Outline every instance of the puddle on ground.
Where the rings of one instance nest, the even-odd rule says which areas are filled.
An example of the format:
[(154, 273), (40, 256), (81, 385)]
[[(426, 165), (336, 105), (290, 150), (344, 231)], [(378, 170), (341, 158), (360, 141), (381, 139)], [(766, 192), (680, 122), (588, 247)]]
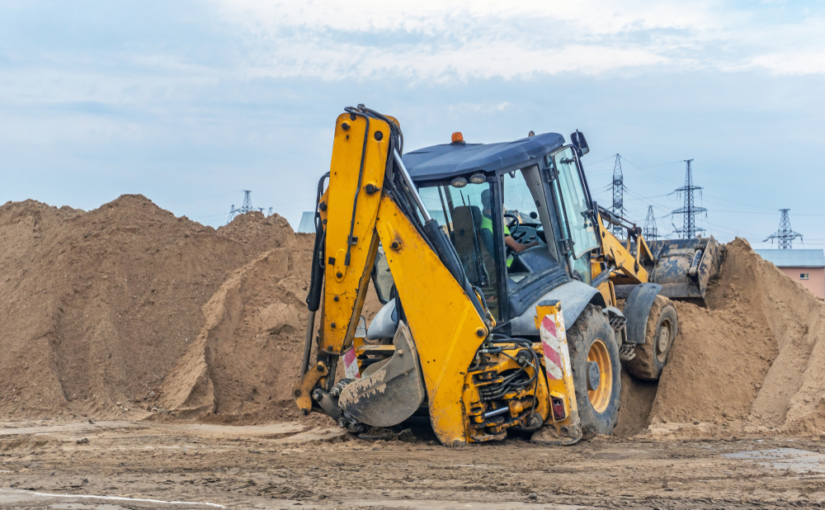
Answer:
[(56, 504), (48, 506), (50, 509), (61, 510), (126, 510), (126, 508), (122, 506), (118, 505), (87, 505), (80, 503), (68, 503), (66, 504)]
[(796, 472), (810, 472), (825, 473), (825, 455), (815, 452), (792, 448), (778, 448), (756, 451), (747, 451), (721, 455), (727, 458), (757, 461), (764, 466), (776, 469), (790, 470)]

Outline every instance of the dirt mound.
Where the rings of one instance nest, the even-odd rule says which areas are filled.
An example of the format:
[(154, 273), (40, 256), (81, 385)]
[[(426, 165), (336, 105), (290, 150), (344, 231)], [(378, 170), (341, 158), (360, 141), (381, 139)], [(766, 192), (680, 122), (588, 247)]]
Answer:
[[(713, 436), (773, 432), (788, 434), (820, 434), (825, 432), (825, 350), (825, 305), (812, 294), (756, 254), (745, 240), (738, 239), (727, 245), (727, 254), (719, 278), (708, 291), (708, 308), (677, 302), (680, 330), (651, 406), (649, 418), (645, 421), (644, 404), (629, 405), (629, 411), (639, 415), (630, 431), (639, 431), (638, 422), (649, 424), (651, 433)], [(637, 386), (629, 385), (625, 401), (649, 402), (649, 391), (644, 396)]]
[(309, 277), (312, 242), (303, 242), (299, 248), (280, 248), (270, 251), (232, 273), (204, 307), (205, 324), (199, 334), (164, 383), (161, 402), (181, 416), (202, 416), (210, 414), (245, 416), (273, 409), (266, 404), (290, 400), (290, 389), (299, 375), (304, 330), (308, 314), (304, 301)]
[[(229, 421), (257, 421), (296, 416), (289, 392), (298, 374), (307, 313), (304, 301), (308, 285), (313, 235), (294, 234), (284, 218), (251, 212), (216, 230), (164, 211), (140, 195), (126, 195), (91, 212), (49, 206), (33, 201), (4, 204), (0, 210), (0, 412), (8, 419), (81, 415), (101, 417), (171, 411), (173, 416)], [(641, 383), (624, 374), (618, 435), (649, 434), (726, 435), (755, 433), (823, 434), (825, 425), (825, 304), (753, 252), (743, 239), (729, 244), (719, 279), (710, 287), (707, 309), (676, 302), (682, 326), (659, 384)], [(370, 320), (380, 306), (372, 292), (364, 310)]]
[(141, 195), (126, 195), (89, 213), (64, 207), (60, 209), (32, 201), (6, 204), (0, 208), (0, 327), (0, 410), (7, 418), (53, 416), (63, 413), (106, 415), (145, 404), (143, 398), (152, 398), (165, 377), (197, 338), (206, 321), (202, 309), (232, 272), (270, 249), (289, 248), (296, 240), (286, 220), (276, 215), (265, 219), (260, 212), (239, 217), (228, 226), (215, 230), (162, 210)]
[(616, 428), (614, 430), (614, 434), (620, 437), (629, 437), (643, 432), (649, 424), (650, 413), (657, 391), (658, 382), (641, 381), (631, 376), (624, 370), (622, 376), (622, 386), (619, 416)]
[[(294, 247), (274, 249), (232, 273), (203, 309), (206, 322), (198, 337), (163, 384), (161, 403), (180, 417), (195, 416), (205, 420), (211, 415), (218, 415), (220, 421), (261, 421), (267, 419), (297, 417), (297, 410), (291, 394), (292, 386), (299, 377), (308, 315), (305, 302), (310, 276), (310, 269), (314, 237), (298, 236)], [(370, 320), (381, 307), (374, 292), (369, 292), (363, 314)], [(316, 317), (316, 332), (321, 325)]]

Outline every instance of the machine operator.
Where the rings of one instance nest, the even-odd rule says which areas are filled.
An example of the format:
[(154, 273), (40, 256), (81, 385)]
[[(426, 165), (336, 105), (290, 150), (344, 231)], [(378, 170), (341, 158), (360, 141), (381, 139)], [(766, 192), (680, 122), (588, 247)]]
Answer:
[[(482, 215), (481, 228), (493, 232), (492, 213), (492, 195), (490, 190), (487, 189), (481, 192), (481, 199), (483, 208)], [(535, 241), (527, 244), (520, 243), (511, 236), (508, 226), (504, 223), (505, 245), (516, 253), (520, 253), (527, 249), (538, 245), (539, 243)], [(508, 258), (507, 264), (508, 268), (512, 262), (512, 258)]]

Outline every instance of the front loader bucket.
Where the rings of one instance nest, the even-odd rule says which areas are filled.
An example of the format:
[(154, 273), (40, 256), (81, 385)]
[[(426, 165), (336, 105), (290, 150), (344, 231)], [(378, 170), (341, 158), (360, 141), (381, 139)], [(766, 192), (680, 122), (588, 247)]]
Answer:
[(649, 281), (662, 285), (661, 295), (674, 299), (695, 301), (704, 304), (708, 284), (712, 278), (718, 275), (724, 254), (724, 248), (712, 237), (704, 238), (654, 241), (650, 246), (656, 262)]

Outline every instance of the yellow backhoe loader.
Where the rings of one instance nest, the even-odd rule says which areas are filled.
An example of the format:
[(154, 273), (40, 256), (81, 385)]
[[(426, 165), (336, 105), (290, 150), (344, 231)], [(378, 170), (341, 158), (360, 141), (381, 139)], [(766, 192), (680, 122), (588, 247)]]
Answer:
[[(709, 280), (717, 273), (723, 252), (713, 238), (647, 243), (635, 225), (597, 206), (592, 199), (580, 159), (590, 151), (584, 135), (576, 130), (567, 144), (562, 134), (546, 133), (506, 143), (470, 144), (455, 132), (451, 142), (403, 154), (404, 141), (398, 120), (362, 106), (348, 108), (336, 119), (331, 170), (321, 178), (318, 188), (312, 279), (307, 300), (309, 315), (301, 377), (292, 391), (303, 413), (324, 412), (353, 433), (398, 425), (414, 416), (428, 416), (438, 440), (449, 447), (505, 438), (509, 430), (533, 431), (533, 441), (551, 444), (573, 444), (586, 434), (611, 434), (617, 422), (622, 366), (637, 378), (658, 379), (678, 329), (678, 317), (669, 298), (702, 301)], [(367, 327), (360, 313), (371, 282), (384, 306)], [(624, 241), (610, 233), (614, 226), (622, 227)], [(315, 314), (320, 309), (320, 329), (315, 336)]]

